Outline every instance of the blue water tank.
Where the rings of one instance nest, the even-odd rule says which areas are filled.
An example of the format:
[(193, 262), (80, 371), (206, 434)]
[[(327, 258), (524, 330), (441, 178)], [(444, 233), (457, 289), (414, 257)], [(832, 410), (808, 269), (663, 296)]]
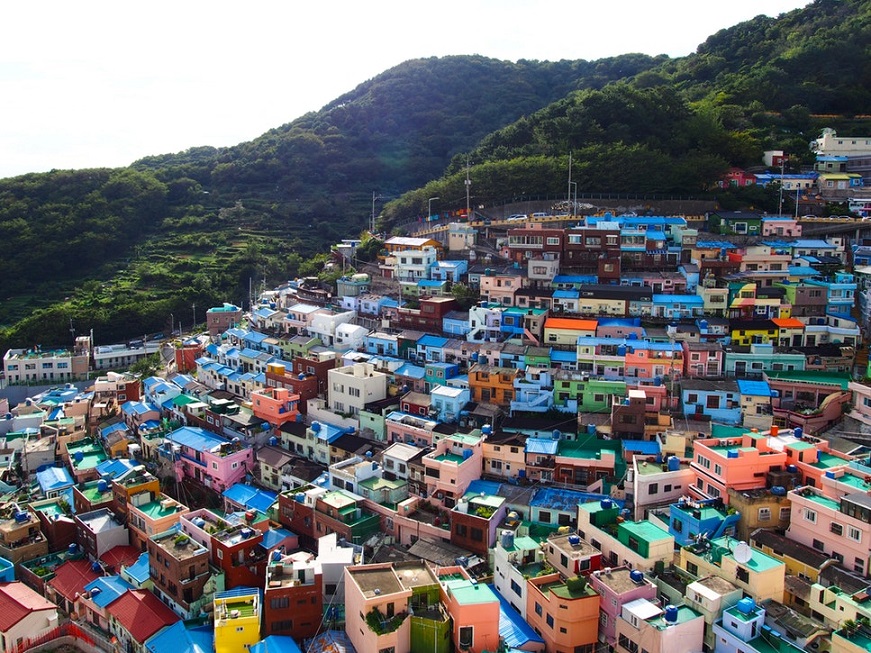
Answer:
[(630, 332), (628, 335), (628, 339), (631, 340), (638, 340), (638, 334), (635, 332)]
[(667, 460), (668, 471), (676, 471), (680, 469), (680, 459), (676, 456), (669, 456)]
[(570, 545), (575, 546), (579, 545), (581, 540), (580, 536), (576, 534), (570, 534), (567, 539), (567, 540)]
[(787, 492), (786, 488), (782, 486), (772, 486), (771, 491), (772, 495), (779, 496), (786, 496)]
[(662, 385), (662, 378), (661, 376), (657, 376), (655, 377), (654, 378), (654, 387), (658, 387)]
[(619, 345), (617, 348), (617, 352), (618, 356), (625, 356), (627, 352), (627, 347), (624, 345)]
[(296, 501), (300, 503), (304, 503), (305, 499), (305, 494), (303, 493), (297, 493), (294, 497)]
[(552, 439), (555, 440), (559, 440), (562, 438), (562, 434), (560, 430), (559, 430), (554, 429), (552, 433)]
[(502, 547), (506, 549), (512, 548), (514, 544), (514, 532), (510, 530), (503, 530), (500, 539)]
[(269, 445), (272, 446), (276, 446), (278, 443), (278, 438), (275, 436), (271, 436), (269, 439)]
[(101, 564), (96, 560), (92, 562), (91, 568), (93, 572), (98, 572), (102, 571)]
[(303, 381), (301, 380), (305, 380), (306, 377), (304, 373), (300, 373), (298, 376), (298, 380)]
[(737, 450), (732, 449), (727, 451), (727, 458), (731, 459), (740, 457), (739, 456), (739, 454)]
[(282, 556), (281, 552), (279, 550), (275, 550), (272, 554), (272, 561), (277, 562), (281, 560)]
[(311, 430), (314, 432), (318, 432), (321, 430), (321, 426), (319, 422), (313, 422), (311, 426)]
[(75, 451), (73, 454), (73, 458), (75, 462), (82, 462), (84, 456), (83, 452), (79, 451)]
[(703, 319), (699, 321), (698, 325), (700, 330), (704, 332), (705, 331), (707, 330), (708, 326), (708, 321)]
[(790, 464), (791, 465), (787, 465), (786, 471), (789, 473), (797, 473), (798, 469), (796, 465)]
[(471, 458), (473, 454), (473, 450), (469, 449), (464, 449), (463, 452), (463, 456), (462, 456), (464, 460), (467, 460)]
[(107, 491), (108, 489), (108, 481), (104, 479), (99, 479), (97, 485), (98, 492), (103, 493)]
[(192, 521), (193, 525), (199, 528), (203, 528), (206, 524), (206, 522), (204, 518), (200, 517), (195, 517)]
[(487, 424), (483, 425), (481, 430), (484, 435), (490, 435), (492, 432), (492, 427), (490, 424)]
[(474, 362), (477, 362), (479, 358), (479, 353), (477, 352), (473, 352), (471, 356), (471, 360)]
[(19, 511), (14, 514), (14, 519), (16, 523), (24, 523), (30, 521), (30, 513), (26, 511)]
[(756, 606), (754, 599), (749, 597), (745, 597), (738, 601), (737, 606), (738, 611), (745, 615), (750, 614), (754, 611)]
[(612, 501), (611, 500), (606, 498), (607, 499), (602, 499), (600, 502), (600, 507), (605, 510), (610, 509), (613, 507)]
[(835, 479), (836, 477), (835, 472), (833, 471), (826, 471), (825, 473), (825, 477), (831, 479)]
[(803, 429), (800, 427), (796, 427), (793, 432), (793, 434), (796, 438), (800, 438), (799, 439), (803, 437)]
[(71, 555), (75, 555), (78, 551), (78, 545), (75, 543), (70, 543), (68, 547), (68, 553)]
[(665, 612), (664, 617), (665, 621), (669, 623), (676, 623), (678, 619), (678, 614), (679, 612), (677, 607), (673, 605), (667, 605), (665, 608)]
[(644, 579), (644, 575), (642, 571), (636, 569), (630, 570), (630, 580), (635, 583), (639, 585), (643, 583)]

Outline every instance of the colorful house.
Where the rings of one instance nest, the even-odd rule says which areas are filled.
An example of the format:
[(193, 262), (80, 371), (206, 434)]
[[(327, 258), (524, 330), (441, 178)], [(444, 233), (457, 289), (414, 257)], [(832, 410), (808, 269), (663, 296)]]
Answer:
[(622, 566), (605, 570), (594, 571), (589, 578), (590, 586), (600, 594), (600, 612), (599, 641), (615, 647), (617, 641), (617, 622), (621, 618), (623, 605), (640, 598), (652, 601), (657, 598), (657, 586), (641, 571)]
[(256, 644), (261, 639), (260, 627), (262, 607), (261, 592), (255, 588), (240, 587), (215, 594), (213, 603), (214, 625), (214, 644), (216, 653), (236, 653)]
[(28, 640), (35, 639), (57, 627), (59, 618), (57, 607), (20, 581), (0, 583), (0, 642), (4, 651), (11, 651)]
[(190, 478), (201, 484), (218, 492), (222, 492), (227, 488), (244, 479), (245, 475), (253, 471), (254, 463), (253, 449), (234, 439), (233, 441), (200, 428), (185, 426), (167, 435), (166, 440), (160, 450), (160, 454), (171, 459), (174, 463), (176, 479), (180, 481), (185, 478)]
[(141, 653), (145, 652), (145, 642), (164, 628), (179, 622), (180, 618), (158, 599), (155, 594), (147, 590), (129, 590), (105, 608), (108, 618), (109, 631), (128, 652)]
[(598, 640), (600, 604), (600, 596), (588, 583), (587, 578), (583, 576), (574, 576), (564, 579), (557, 572), (529, 579), (526, 612), (528, 622), (545, 641), (545, 651), (549, 653), (595, 645)]

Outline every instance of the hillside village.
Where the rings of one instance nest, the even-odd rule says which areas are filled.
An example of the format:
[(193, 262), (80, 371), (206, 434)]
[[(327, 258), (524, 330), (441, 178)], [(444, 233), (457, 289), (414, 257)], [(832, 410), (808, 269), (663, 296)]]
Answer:
[[(71, 349), (14, 349), (4, 353), (3, 370), (7, 385), (52, 385), (15, 403), (0, 398), (0, 644), (5, 652), (64, 642), (84, 651), (360, 653), (504, 652), (581, 653), (609, 650), (633, 653), (871, 651), (871, 384), (866, 383), (871, 247), (839, 231), (803, 237), (811, 218), (714, 211), (707, 216), (521, 215), (515, 220), (451, 221), (428, 233), (388, 237), (377, 263), (340, 277), (334, 286), (302, 278), (262, 292), (248, 309), (229, 303), (207, 309), (204, 332), (99, 346), (81, 334)], [(165, 372), (143, 379), (126, 370), (153, 352), (164, 356)], [(355, 266), (356, 239), (335, 246), (335, 268)], [(861, 182), (848, 180), (830, 199), (845, 200)], [(461, 284), (476, 294), (466, 307), (452, 289)], [(821, 166), (843, 155), (821, 152)], [(855, 215), (830, 224), (863, 224)]]

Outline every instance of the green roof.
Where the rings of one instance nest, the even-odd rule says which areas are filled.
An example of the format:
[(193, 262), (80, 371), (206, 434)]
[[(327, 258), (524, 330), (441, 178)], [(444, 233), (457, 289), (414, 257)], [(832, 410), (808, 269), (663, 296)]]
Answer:
[(839, 502), (824, 496), (812, 492), (808, 492), (805, 497), (814, 503), (828, 508), (835, 511), (840, 511), (840, 504)]
[(828, 468), (844, 466), (848, 464), (848, 461), (828, 453), (820, 452), (818, 455), (818, 461), (812, 465), (817, 468), (828, 469)]
[(837, 386), (844, 391), (848, 390), (848, 384), (853, 379), (850, 373), (841, 373), (821, 371), (766, 371), (765, 373), (769, 380), (795, 381), (800, 383), (832, 385)]
[(650, 521), (646, 520), (635, 522), (627, 521), (620, 524), (618, 528), (621, 528), (635, 536), (649, 543), (668, 539), (673, 537), (669, 532)]
[(465, 580), (450, 581), (446, 584), (449, 591), (460, 605), (468, 605), (497, 602), (498, 598), (493, 591), (488, 585), (480, 583), (473, 583), (472, 581), (464, 579)]
[[(786, 566), (783, 562), (769, 556), (754, 548), (750, 547), (751, 553), (751, 559), (746, 563), (742, 563), (742, 566), (757, 572), (763, 572), (779, 566)], [(729, 536), (713, 540), (712, 545), (721, 547), (730, 555), (739, 541)]]

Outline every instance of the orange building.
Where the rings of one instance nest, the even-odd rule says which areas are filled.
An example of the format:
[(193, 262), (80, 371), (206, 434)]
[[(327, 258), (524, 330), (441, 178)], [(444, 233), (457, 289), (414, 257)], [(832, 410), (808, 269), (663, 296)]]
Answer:
[(298, 409), (299, 395), (291, 393), (287, 388), (273, 387), (266, 387), (251, 393), (252, 412), (254, 416), (269, 423), (275, 429), (288, 422), (296, 422), (301, 420), (301, 415)]
[(543, 346), (565, 346), (573, 349), (577, 346), (579, 337), (586, 336), (595, 336), (598, 323), (596, 319), (582, 319), (549, 317), (544, 324), (544, 339)]
[(468, 375), (472, 401), (494, 404), (507, 407), (514, 398), (514, 379), (519, 375), (519, 370), (512, 368), (505, 368), (496, 366), (476, 364), (470, 368)]
[(498, 597), (489, 585), (475, 582), (466, 576), (461, 567), (439, 568), (439, 574), (441, 599), (453, 621), (453, 632), (454, 650), (472, 653), (480, 653), (497, 650), (500, 640), (499, 632), (500, 604)]
[(586, 578), (578, 576), (562, 580), (558, 572), (529, 579), (527, 586), (527, 621), (544, 640), (546, 653), (581, 650), (588, 646), (591, 650), (598, 640), (600, 596), (587, 582)]

